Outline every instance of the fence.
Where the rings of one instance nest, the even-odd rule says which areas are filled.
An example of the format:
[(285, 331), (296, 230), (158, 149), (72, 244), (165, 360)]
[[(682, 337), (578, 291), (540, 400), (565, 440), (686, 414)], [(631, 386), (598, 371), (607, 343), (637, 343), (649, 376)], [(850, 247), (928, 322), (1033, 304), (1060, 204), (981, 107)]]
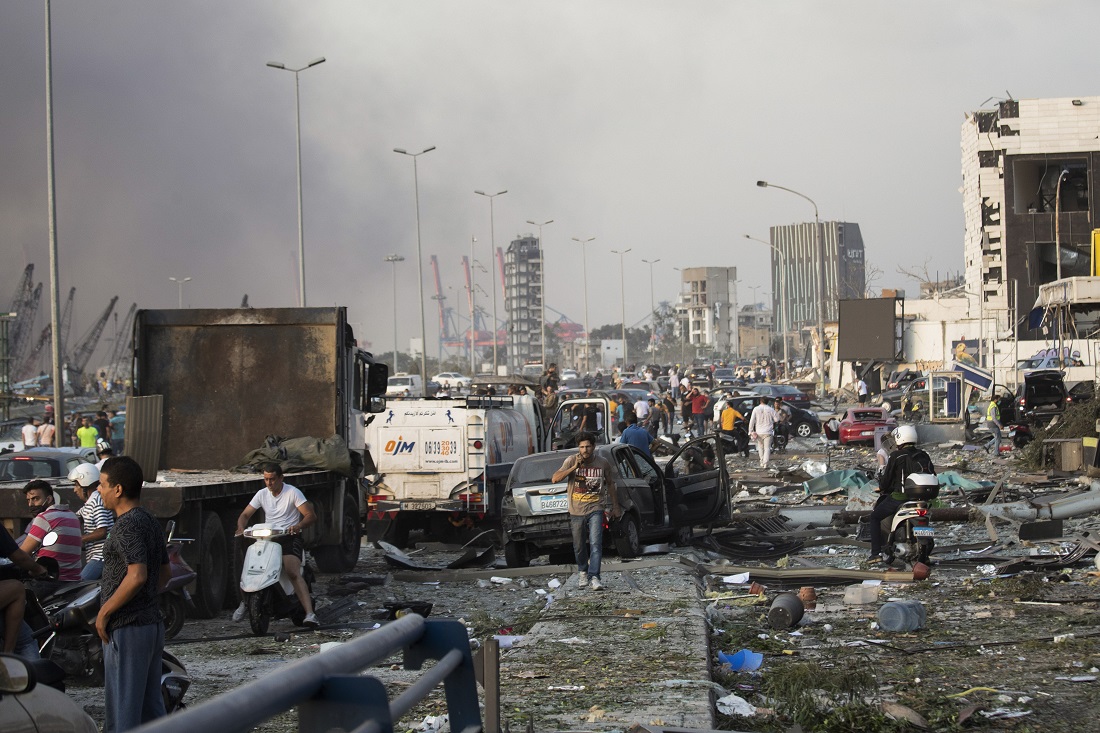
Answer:
[[(465, 626), (455, 620), (427, 620), (412, 613), (339, 647), (292, 663), (259, 679), (138, 729), (142, 733), (193, 733), (197, 731), (226, 732), (245, 731), (297, 705), (300, 733), (317, 733), (339, 730), (361, 733), (393, 733), (393, 724), (439, 684), (443, 683), (451, 730), (455, 733), (481, 733), (482, 727), (472, 655)], [(428, 660), (439, 660), (391, 704), (381, 680), (356, 673), (383, 660), (403, 648), (405, 668), (420, 670)]]

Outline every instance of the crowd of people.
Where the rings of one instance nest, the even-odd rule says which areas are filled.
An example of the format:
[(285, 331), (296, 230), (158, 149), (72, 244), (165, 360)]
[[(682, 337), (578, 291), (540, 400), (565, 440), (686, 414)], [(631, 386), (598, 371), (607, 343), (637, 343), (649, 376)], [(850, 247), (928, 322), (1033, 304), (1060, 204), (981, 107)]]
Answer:
[[(43, 416), (28, 416), (20, 432), (24, 449), (38, 447), (61, 447), (98, 448), (105, 445), (110, 447), (113, 455), (120, 455), (124, 450), (126, 416), (115, 410), (108, 410), (106, 405), (92, 416), (73, 411), (64, 423), (64, 431), (59, 435), (53, 412), (53, 405), (47, 405)], [(9, 452), (15, 448), (10, 446), (1, 452)]]

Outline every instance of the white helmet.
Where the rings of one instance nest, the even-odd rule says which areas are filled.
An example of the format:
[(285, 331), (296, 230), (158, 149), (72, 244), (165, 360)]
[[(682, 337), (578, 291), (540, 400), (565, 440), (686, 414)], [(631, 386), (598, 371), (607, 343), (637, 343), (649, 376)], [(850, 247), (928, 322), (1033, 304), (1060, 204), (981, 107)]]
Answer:
[(918, 436), (916, 428), (911, 425), (900, 425), (894, 429), (891, 433), (897, 446), (900, 447), (906, 445), (915, 445), (918, 441)]
[(69, 474), (68, 479), (84, 488), (90, 487), (100, 481), (100, 471), (94, 464), (88, 463), (77, 465)]

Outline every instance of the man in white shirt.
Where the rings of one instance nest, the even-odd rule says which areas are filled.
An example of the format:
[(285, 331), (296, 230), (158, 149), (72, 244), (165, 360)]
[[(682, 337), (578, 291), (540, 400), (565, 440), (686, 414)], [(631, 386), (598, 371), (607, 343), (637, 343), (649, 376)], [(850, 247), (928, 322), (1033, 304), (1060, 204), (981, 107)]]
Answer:
[(869, 389), (867, 384), (862, 378), (858, 378), (856, 388), (859, 406), (863, 406), (867, 403)]
[(37, 433), (38, 419), (34, 418), (28, 417), (26, 423), (21, 430), (24, 449), (37, 447)]
[[(265, 522), (290, 534), (276, 539), (283, 551), (282, 562), (305, 613), (304, 626), (316, 627), (320, 624), (315, 614), (307, 585), (300, 572), (304, 548), (301, 537), (301, 530), (315, 523), (316, 517), (304, 495), (297, 487), (284, 483), (282, 469), (278, 463), (268, 463), (263, 466), (263, 476), (266, 488), (257, 492), (238, 518), (236, 536), (242, 536), (250, 518), (257, 509), (264, 509)], [(239, 620), (235, 612), (233, 620)]]
[(641, 398), (634, 403), (634, 411), (639, 423), (644, 423), (648, 417), (650, 412), (650, 406), (646, 398)]
[(678, 374), (674, 367), (669, 369), (669, 392), (672, 396), (674, 403), (679, 397), (679, 382), (680, 382)]
[(779, 418), (777, 411), (771, 405), (771, 398), (766, 396), (761, 398), (761, 402), (753, 409), (750, 416), (748, 429), (750, 437), (756, 443), (759, 456), (760, 468), (767, 469), (770, 458), (771, 448), (774, 437), (774, 430)]

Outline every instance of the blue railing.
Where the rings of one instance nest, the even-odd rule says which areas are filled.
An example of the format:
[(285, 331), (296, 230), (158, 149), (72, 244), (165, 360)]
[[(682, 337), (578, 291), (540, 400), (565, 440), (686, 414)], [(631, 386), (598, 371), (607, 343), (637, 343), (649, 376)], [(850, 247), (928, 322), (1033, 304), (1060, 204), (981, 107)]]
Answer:
[[(353, 731), (357, 733), (393, 733), (393, 724), (442, 682), (444, 688), (451, 730), (455, 733), (481, 733), (482, 729), (473, 661), (465, 626), (455, 620), (427, 620), (412, 613), (367, 634), (323, 653), (293, 662), (259, 679), (184, 710), (141, 727), (141, 733), (243, 732), (298, 705), (299, 733), (319, 733), (332, 730)], [(357, 673), (404, 649), (404, 667), (419, 671), (428, 660), (438, 661), (391, 703), (380, 680)]]

